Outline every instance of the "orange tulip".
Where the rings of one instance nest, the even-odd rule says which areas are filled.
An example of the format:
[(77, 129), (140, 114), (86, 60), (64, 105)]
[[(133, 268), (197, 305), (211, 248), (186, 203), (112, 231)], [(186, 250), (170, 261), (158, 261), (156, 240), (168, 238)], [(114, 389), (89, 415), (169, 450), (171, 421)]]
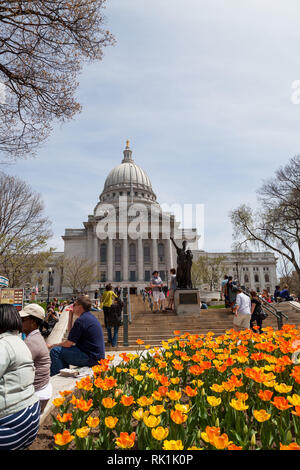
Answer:
[(171, 410), (170, 414), (172, 421), (176, 423), (176, 424), (180, 424), (184, 423), (187, 419), (188, 418), (187, 415), (178, 410)]
[(116, 442), (117, 446), (124, 449), (133, 447), (135, 439), (135, 432), (132, 432), (130, 435), (126, 432), (121, 432), (119, 437), (117, 439), (116, 437)]
[(62, 417), (59, 413), (57, 416), (57, 420), (62, 423), (71, 422), (73, 418), (72, 413), (64, 413)]
[(116, 401), (110, 397), (106, 397), (108, 398), (103, 398), (102, 401), (102, 405), (106, 408), (112, 408), (116, 405)]
[(184, 391), (187, 396), (192, 397), (196, 396), (198, 393), (198, 392), (197, 388), (194, 389), (189, 386), (186, 386), (184, 390)]
[(181, 392), (175, 390), (171, 390), (167, 393), (168, 397), (172, 400), (176, 400), (175, 401), (180, 399), (182, 394), (181, 393)]
[(285, 397), (278, 396), (273, 398), (275, 399), (272, 401), (271, 402), (276, 408), (282, 411), (286, 410), (291, 407), (293, 406), (291, 405), (290, 405), (288, 401)]
[(62, 434), (60, 433), (54, 435), (55, 444), (61, 446), (67, 445), (69, 443), (74, 439), (74, 435), (73, 437), (68, 430), (65, 430)]
[(88, 400), (88, 402), (83, 399), (79, 399), (77, 402), (76, 407), (82, 411), (87, 412), (89, 411), (93, 404), (93, 403), (92, 399)]
[(228, 447), (232, 443), (229, 439), (227, 435), (225, 433), (221, 435), (215, 435), (210, 443), (219, 450), (222, 450)]
[(260, 398), (264, 401), (270, 401), (273, 395), (273, 392), (269, 390), (260, 390), (258, 394), (259, 398)]
[(136, 342), (139, 346), (140, 345), (144, 344), (144, 341), (140, 339), (137, 339)]
[(134, 402), (135, 404), (134, 397), (132, 396), (123, 395), (121, 398), (120, 402), (125, 406), (131, 406)]
[(295, 442), (293, 443), (288, 444), (290, 445), (284, 445), (280, 443), (280, 450), (298, 450), (298, 451), (300, 450), (300, 446)]
[(234, 445), (236, 444), (232, 444), (228, 445), (228, 450), (241, 450), (244, 449), (240, 446)]
[(293, 414), (297, 416), (300, 417), (300, 405), (296, 405), (295, 407), (295, 411), (292, 411), (292, 415)]
[(94, 428), (98, 426), (100, 421), (98, 417), (94, 417), (94, 418), (91, 416), (89, 416), (86, 421), (86, 422), (90, 428)]

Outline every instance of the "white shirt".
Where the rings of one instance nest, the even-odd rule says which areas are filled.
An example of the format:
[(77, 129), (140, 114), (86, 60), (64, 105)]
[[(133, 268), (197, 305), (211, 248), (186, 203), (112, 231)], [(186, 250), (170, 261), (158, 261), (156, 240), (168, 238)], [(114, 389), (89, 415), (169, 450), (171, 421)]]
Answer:
[(247, 314), (251, 315), (251, 299), (247, 295), (243, 293), (239, 293), (236, 298), (236, 305), (240, 306), (237, 313), (240, 314)]

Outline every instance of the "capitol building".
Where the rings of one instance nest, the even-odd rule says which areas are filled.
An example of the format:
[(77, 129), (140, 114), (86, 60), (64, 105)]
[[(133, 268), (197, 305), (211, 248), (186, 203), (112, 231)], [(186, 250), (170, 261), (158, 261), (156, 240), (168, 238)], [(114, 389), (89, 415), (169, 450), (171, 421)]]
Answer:
[[(182, 241), (187, 240), (190, 250), (197, 250), (199, 237), (195, 229), (180, 229), (180, 224), (171, 213), (163, 212), (158, 202), (149, 177), (143, 169), (134, 161), (128, 140), (121, 162), (111, 170), (106, 179), (94, 211), (83, 224), (83, 229), (66, 229), (63, 236), (64, 244), (64, 254), (66, 258), (78, 257), (89, 260), (97, 266), (99, 280), (90, 285), (90, 291), (109, 282), (120, 287), (124, 286), (129, 287), (132, 293), (137, 293), (149, 283), (153, 271), (158, 270), (163, 281), (167, 282), (170, 269), (176, 266), (176, 250), (169, 237), (173, 235), (177, 246), (182, 246)], [(109, 233), (104, 230), (109, 221), (113, 228)], [(114, 217), (108, 215), (108, 211), (112, 213)]]
[[(58, 267), (57, 260), (63, 257), (68, 259), (77, 258), (90, 262), (94, 266), (95, 279), (85, 290), (91, 293), (108, 283), (120, 287), (128, 287), (131, 293), (137, 293), (148, 285), (153, 271), (158, 270), (164, 283), (168, 284), (170, 268), (176, 268), (177, 253), (170, 237), (174, 238), (175, 243), (181, 248), (183, 239), (187, 241), (187, 248), (191, 250), (195, 262), (200, 256), (207, 255), (212, 258), (224, 255), (225, 260), (226, 274), (231, 275), (249, 288), (259, 291), (266, 287), (272, 292), (277, 283), (276, 272), (276, 259), (273, 253), (265, 252), (251, 252), (241, 258), (233, 253), (209, 253), (198, 249), (199, 234), (195, 228), (187, 229), (181, 228), (173, 213), (164, 212), (161, 208), (148, 175), (134, 160), (128, 140), (119, 164), (109, 172), (92, 214), (87, 216), (87, 220), (82, 222), (82, 228), (66, 228), (63, 236), (64, 244), (64, 252), (55, 252), (49, 265), (51, 269), (51, 296), (72, 294), (72, 289), (64, 284), (63, 273)], [(46, 291), (48, 287), (48, 268), (40, 272), (39, 291)], [(202, 290), (209, 287), (202, 286)]]

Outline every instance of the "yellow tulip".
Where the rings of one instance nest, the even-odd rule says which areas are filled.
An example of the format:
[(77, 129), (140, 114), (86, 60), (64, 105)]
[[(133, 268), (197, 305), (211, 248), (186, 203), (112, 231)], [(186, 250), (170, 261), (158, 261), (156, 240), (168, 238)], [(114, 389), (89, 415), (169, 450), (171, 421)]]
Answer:
[(258, 422), (264, 422), (270, 419), (271, 415), (271, 414), (268, 413), (263, 409), (259, 410), (255, 410), (254, 409), (253, 414), (255, 418)]
[(173, 440), (167, 441), (169, 440), (165, 440), (163, 444), (163, 450), (183, 450), (183, 445), (181, 440), (176, 440), (178, 441)]
[(160, 427), (154, 428), (151, 431), (151, 435), (152, 433), (153, 438), (159, 441), (163, 440), (168, 436), (169, 432), (168, 428), (163, 428), (162, 426), (158, 426)]
[(166, 411), (163, 405), (154, 405), (156, 406), (152, 405), (154, 406), (150, 406), (150, 412), (151, 414), (156, 416), (161, 414), (162, 413)]
[(300, 404), (300, 396), (297, 394), (293, 394), (292, 396), (288, 396), (287, 399), (293, 406), (299, 406)]
[(144, 412), (143, 408), (139, 408), (139, 409), (133, 412), (132, 415), (133, 417), (139, 421), (143, 419)]
[(85, 426), (76, 430), (76, 435), (81, 438), (85, 438), (89, 433), (90, 429), (88, 426)]
[(118, 418), (116, 417), (109, 416), (105, 418), (105, 424), (108, 428), (113, 429), (116, 425), (118, 421)]
[(249, 408), (249, 406), (245, 404), (245, 402), (241, 400), (237, 399), (232, 399), (230, 402), (230, 406), (231, 406), (238, 411), (243, 411)]
[(207, 396), (207, 400), (210, 405), (214, 407), (217, 406), (219, 406), (221, 403), (221, 398), (218, 398), (214, 396)]
[(284, 383), (280, 384), (275, 384), (275, 386), (274, 387), (277, 392), (282, 393), (288, 393), (292, 390), (293, 386), (289, 386)]
[(160, 423), (160, 416), (157, 417), (153, 415), (145, 416), (144, 414), (143, 420), (146, 426), (152, 428), (157, 427)]

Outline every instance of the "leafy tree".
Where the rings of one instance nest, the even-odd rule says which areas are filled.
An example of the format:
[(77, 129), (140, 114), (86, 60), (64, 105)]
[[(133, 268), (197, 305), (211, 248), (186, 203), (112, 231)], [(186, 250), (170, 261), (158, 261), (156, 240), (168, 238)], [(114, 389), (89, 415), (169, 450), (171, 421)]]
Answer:
[(38, 145), (48, 137), (53, 120), (65, 121), (71, 118), (82, 109), (74, 96), (78, 85), (78, 76), (84, 62), (101, 60), (103, 56), (103, 48), (114, 43), (113, 35), (105, 29), (105, 20), (102, 13), (107, 0), (10, 0), (0, 2), (0, 114), (0, 152), (14, 159), (35, 153)]
[(268, 248), (284, 258), (289, 263), (293, 266), (300, 282), (300, 167), (300, 156), (295, 156), (283, 167), (277, 170), (274, 177), (264, 182), (258, 193), (259, 208), (256, 210), (245, 204), (232, 211), (230, 215), (234, 230), (234, 237), (237, 243), (241, 246), (255, 245), (260, 248)]

